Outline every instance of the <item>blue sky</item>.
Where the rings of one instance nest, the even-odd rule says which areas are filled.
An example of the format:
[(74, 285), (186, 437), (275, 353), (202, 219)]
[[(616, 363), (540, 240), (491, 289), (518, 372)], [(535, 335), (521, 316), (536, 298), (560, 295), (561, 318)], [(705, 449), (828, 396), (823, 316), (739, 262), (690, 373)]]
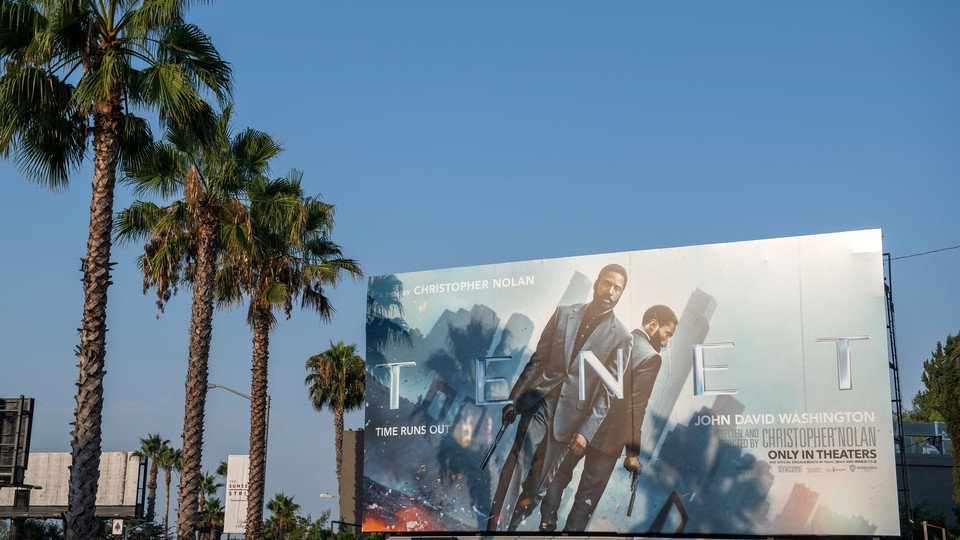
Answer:
[[(309, 2), (232, 0), (193, 9), (189, 17), (205, 29), (235, 69), (236, 128), (254, 127), (279, 137), (286, 149), (273, 171), (305, 170), (305, 188), (338, 206), (335, 238), (369, 275), (500, 262), (875, 228), (884, 229), (884, 249), (897, 257), (960, 244), (960, 126), (960, 4), (953, 2), (523, 2)], [(76, 173), (67, 192), (54, 195), (25, 181), (10, 162), (0, 162), (6, 195), (0, 202), (2, 306), (0, 310), (0, 340), (4, 345), (0, 395), (37, 397), (34, 451), (68, 451), (77, 373), (74, 355), (82, 303), (78, 269), (87, 237), (90, 167)], [(131, 450), (150, 431), (180, 443), (190, 294), (181, 294), (157, 321), (153, 297), (142, 295), (133, 246), (115, 247), (116, 272), (110, 292), (104, 450)], [(312, 412), (303, 386), (304, 360), (338, 339), (363, 345), (364, 283), (347, 284), (331, 294), (338, 313), (331, 325), (304, 311), (279, 324), (272, 338), (270, 366), (271, 420), (267, 496), (283, 490), (314, 515), (337, 504), (317, 494), (336, 491), (331, 414)], [(893, 276), (901, 376), (906, 402), (920, 389), (921, 364), (940, 339), (960, 331), (960, 249), (894, 261)], [(248, 391), (251, 336), (240, 310), (216, 314), (210, 381)], [(248, 402), (216, 389), (209, 394), (204, 462), (209, 470), (231, 453), (247, 453)], [(132, 200), (129, 191), (119, 188), (117, 211)], [(346, 425), (360, 428), (363, 414), (353, 414)]]

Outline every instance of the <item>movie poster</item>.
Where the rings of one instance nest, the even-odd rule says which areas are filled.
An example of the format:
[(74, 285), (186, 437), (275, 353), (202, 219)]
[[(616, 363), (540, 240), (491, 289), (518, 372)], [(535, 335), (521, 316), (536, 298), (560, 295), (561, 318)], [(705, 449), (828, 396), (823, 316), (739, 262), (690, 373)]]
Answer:
[(367, 325), (367, 381), (362, 520), (363, 531), (511, 534), (537, 532), (643, 535), (899, 535), (880, 230), (584, 256), (378, 276), (369, 280)]

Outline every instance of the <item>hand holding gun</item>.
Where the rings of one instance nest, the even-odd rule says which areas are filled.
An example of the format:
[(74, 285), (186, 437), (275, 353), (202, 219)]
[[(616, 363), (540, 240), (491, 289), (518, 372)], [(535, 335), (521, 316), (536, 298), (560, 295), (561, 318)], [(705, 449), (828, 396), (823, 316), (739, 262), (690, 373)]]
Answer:
[(504, 433), (507, 427), (512, 424), (516, 417), (516, 411), (515, 407), (512, 403), (508, 403), (503, 409), (502, 418), (502, 425), (496, 437), (494, 442), (486, 454), (481, 464), (480, 468), (485, 469)]
[(632, 516), (632, 512), (635, 500), (639, 476), (642, 469), (642, 466), (637, 456), (631, 455), (631, 452), (629, 452), (623, 463), (624, 468), (631, 472), (631, 496), (626, 515), (629, 517)]

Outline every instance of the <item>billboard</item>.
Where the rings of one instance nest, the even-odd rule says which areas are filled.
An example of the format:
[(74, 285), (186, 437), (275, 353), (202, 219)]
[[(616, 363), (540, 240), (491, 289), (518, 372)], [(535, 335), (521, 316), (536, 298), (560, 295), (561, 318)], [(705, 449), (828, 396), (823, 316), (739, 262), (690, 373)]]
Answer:
[(249, 455), (228, 455), (226, 498), (224, 513), (224, 527), (223, 532), (227, 534), (245, 533), (246, 527), (249, 473)]
[(899, 535), (890, 397), (880, 230), (530, 261), (372, 277), (368, 288), (366, 421), (362, 521), (364, 532), (559, 532), (632, 535)]
[[(18, 508), (15, 489), (0, 489), (0, 519), (14, 517), (45, 518), (59, 518), (66, 512), (68, 505), (71, 454), (67, 452), (30, 452), (29, 467), (26, 471), (24, 484), (36, 487), (30, 490), (27, 508)], [(140, 457), (133, 452), (101, 452), (96, 501), (96, 514), (101, 517), (137, 517), (142, 515), (142, 490), (146, 483), (146, 469), (142, 464)]]

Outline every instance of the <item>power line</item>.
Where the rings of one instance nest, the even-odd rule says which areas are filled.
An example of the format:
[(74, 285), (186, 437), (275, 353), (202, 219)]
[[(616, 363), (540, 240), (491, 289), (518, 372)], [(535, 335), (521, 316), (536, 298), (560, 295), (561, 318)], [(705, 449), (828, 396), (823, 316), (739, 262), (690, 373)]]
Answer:
[(947, 247), (929, 251), (915, 254), (891, 258), (891, 260), (896, 260), (909, 258), (921, 256), (936, 253), (960, 248), (960, 245), (955, 246)]

